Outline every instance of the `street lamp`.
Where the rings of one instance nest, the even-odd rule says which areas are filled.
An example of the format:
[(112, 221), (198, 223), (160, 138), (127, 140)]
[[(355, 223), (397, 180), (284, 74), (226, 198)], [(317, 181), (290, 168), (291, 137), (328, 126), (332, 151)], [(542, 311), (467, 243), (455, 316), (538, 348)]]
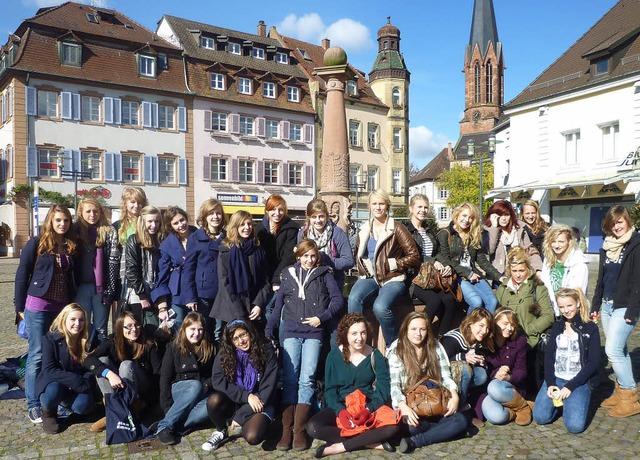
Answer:
[[(484, 153), (478, 153), (479, 175), (479, 210), (482, 215), (483, 212), (483, 167)], [(488, 137), (488, 141), (486, 142), (490, 156), (491, 156), (495, 153), (496, 145), (496, 137), (494, 133), (490, 133)], [(469, 157), (472, 158), (475, 154), (475, 142), (473, 139), (469, 139), (467, 143), (467, 148)]]
[[(78, 179), (92, 179), (92, 164), (90, 159), (88, 165), (88, 171), (84, 172), (76, 170), (76, 164), (73, 160), (73, 156), (71, 157), (65, 157), (60, 154), (57, 158), (57, 165), (59, 169), (60, 176), (66, 178), (73, 178), (74, 182), (74, 210), (77, 216), (78, 187)], [(64, 170), (64, 159), (70, 159), (71, 160), (72, 170)]]

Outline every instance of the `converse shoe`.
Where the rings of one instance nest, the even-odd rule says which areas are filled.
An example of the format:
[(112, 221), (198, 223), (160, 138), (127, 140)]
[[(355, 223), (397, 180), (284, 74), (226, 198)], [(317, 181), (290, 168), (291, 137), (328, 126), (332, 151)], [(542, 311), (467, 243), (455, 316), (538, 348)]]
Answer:
[(59, 405), (57, 410), (58, 418), (59, 419), (66, 419), (70, 417), (73, 413), (72, 410), (64, 406), (60, 405)]
[(28, 410), (28, 417), (32, 423), (37, 424), (42, 423), (42, 412), (41, 407), (33, 407)]
[(202, 450), (209, 452), (215, 450), (219, 447), (224, 440), (228, 438), (228, 433), (226, 429), (221, 431), (215, 430), (210, 437), (206, 442), (202, 444)]

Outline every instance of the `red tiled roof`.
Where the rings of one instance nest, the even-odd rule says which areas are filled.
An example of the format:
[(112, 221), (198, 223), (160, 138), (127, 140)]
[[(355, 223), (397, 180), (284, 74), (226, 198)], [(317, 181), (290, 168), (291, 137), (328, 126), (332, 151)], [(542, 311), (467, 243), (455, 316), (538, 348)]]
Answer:
[(444, 148), (441, 152), (432, 159), (417, 175), (410, 179), (409, 184), (412, 185), (430, 180), (436, 180), (444, 171), (448, 171), (450, 169), (449, 148)]

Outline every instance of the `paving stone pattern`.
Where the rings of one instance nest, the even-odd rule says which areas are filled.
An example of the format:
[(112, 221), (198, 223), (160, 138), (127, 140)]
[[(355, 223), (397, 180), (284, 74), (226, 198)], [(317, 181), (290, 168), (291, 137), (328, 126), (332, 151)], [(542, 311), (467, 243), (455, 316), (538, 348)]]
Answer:
[[(548, 426), (538, 426), (534, 423), (527, 427), (519, 427), (512, 423), (506, 426), (492, 426), (488, 424), (479, 430), (472, 427), (466, 437), (450, 442), (422, 448), (409, 455), (366, 450), (334, 457), (358, 460), (378, 460), (401, 457), (420, 459), (424, 458), (469, 460), (476, 459), (617, 459), (629, 459), (640, 458), (640, 415), (625, 419), (614, 419), (597, 405), (612, 392), (613, 384), (609, 378), (610, 368), (601, 372), (602, 385), (594, 392), (591, 410), (592, 420), (586, 432), (579, 435), (571, 435), (566, 432), (561, 419)], [(26, 405), (24, 400), (0, 401), (0, 458), (22, 459), (39, 458), (122, 458), (181, 459), (211, 458), (241, 460), (273, 460), (279, 458), (312, 458), (314, 449), (300, 453), (275, 451), (277, 432), (262, 446), (250, 446), (241, 439), (232, 440), (213, 453), (205, 453), (200, 446), (212, 432), (210, 428), (196, 431), (183, 438), (179, 445), (160, 448), (158, 442), (144, 443), (135, 449), (126, 445), (106, 446), (104, 434), (89, 433), (88, 427), (99, 415), (86, 419), (77, 419), (61, 433), (56, 435), (45, 435), (40, 425), (34, 425), (26, 418)], [(19, 355), (27, 349), (26, 342), (15, 334), (13, 306), (13, 282), (18, 261), (14, 259), (0, 259), (0, 361)], [(640, 328), (636, 328), (630, 342), (636, 379), (640, 374)], [(595, 280), (596, 273), (591, 273), (591, 279)], [(313, 448), (320, 444), (315, 440)]]

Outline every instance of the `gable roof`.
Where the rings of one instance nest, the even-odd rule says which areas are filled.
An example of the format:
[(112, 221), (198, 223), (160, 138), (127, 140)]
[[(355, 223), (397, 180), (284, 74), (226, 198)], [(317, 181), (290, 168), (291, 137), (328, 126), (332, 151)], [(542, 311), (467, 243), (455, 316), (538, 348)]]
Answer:
[[(527, 87), (506, 105), (506, 110), (525, 104), (599, 85), (640, 73), (640, 2), (636, 0), (621, 0), (607, 13)], [(609, 57), (609, 72), (602, 75), (592, 75), (593, 61), (605, 57)]]
[(450, 168), (449, 147), (446, 147), (429, 162), (417, 175), (410, 179), (409, 186), (426, 181), (432, 181), (437, 179), (444, 171), (448, 171)]

